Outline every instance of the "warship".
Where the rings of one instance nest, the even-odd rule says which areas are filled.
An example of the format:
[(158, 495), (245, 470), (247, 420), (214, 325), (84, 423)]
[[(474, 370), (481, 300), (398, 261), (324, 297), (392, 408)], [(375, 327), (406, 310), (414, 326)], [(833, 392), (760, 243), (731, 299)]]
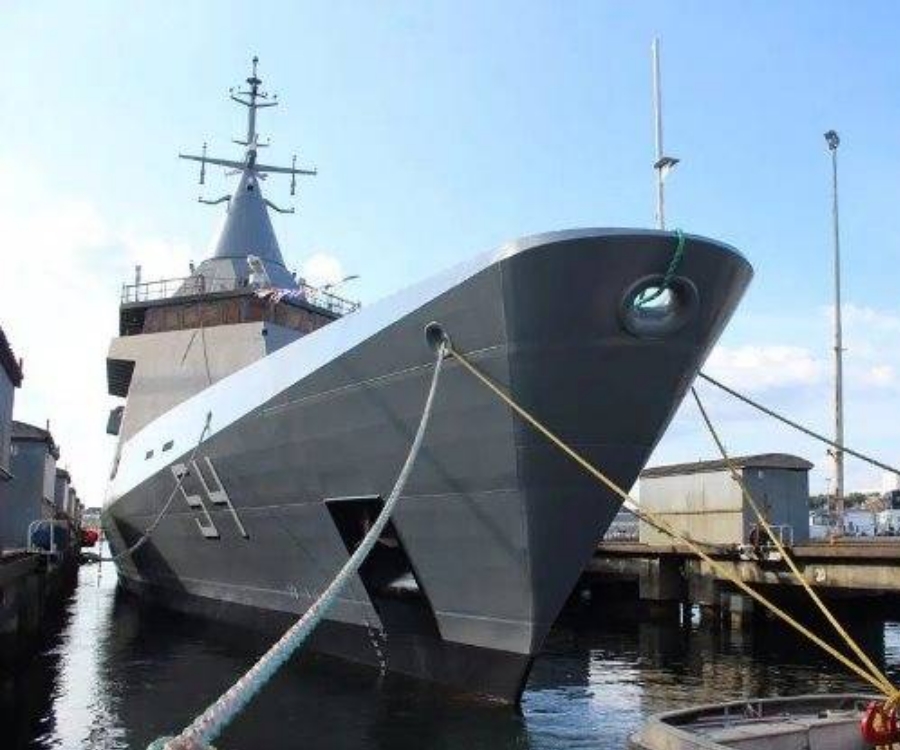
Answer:
[[(262, 196), (262, 180), (271, 174), (289, 175), (293, 195), (297, 177), (316, 170), (267, 165), (258, 159), (257, 113), (277, 102), (263, 90), (255, 61), (245, 89), (230, 93), (248, 114), (243, 160), (180, 153), (199, 163), (201, 184), (208, 166), (224, 167), (238, 177), (235, 192), (207, 203), (225, 203), (225, 221), (211, 255), (185, 277), (123, 286), (117, 336), (110, 345), (107, 363), (108, 391), (126, 401), (111, 412), (107, 431), (118, 438), (102, 519), (123, 588), (164, 606), (272, 635), (292, 623), (313, 603), (369, 529), (411, 446), (436, 360), (425, 329), (451, 335), (454, 347), (621, 486), (632, 486), (751, 279), (752, 267), (734, 248), (699, 236), (683, 235), (678, 271), (670, 272), (677, 239), (672, 232), (610, 228), (574, 229), (526, 237), (476, 256), (370, 305), (360, 306), (288, 272), (267, 210), (284, 211)], [(354, 581), (316, 629), (309, 646), (316, 650), (504, 702), (517, 703), (535, 655), (621, 503), (588, 477), (451, 359), (444, 366), (424, 444), (392, 519)]]

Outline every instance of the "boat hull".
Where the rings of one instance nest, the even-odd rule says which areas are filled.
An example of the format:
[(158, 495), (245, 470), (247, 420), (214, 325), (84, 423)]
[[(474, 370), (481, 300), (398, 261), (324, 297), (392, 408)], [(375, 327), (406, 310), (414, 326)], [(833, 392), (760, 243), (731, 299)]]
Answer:
[[(501, 703), (517, 703), (533, 661), (532, 656), (459, 644), (426, 635), (408, 632), (389, 636), (372, 626), (325, 620), (316, 629), (305, 646), (315, 652), (384, 672), (388, 671), (445, 687), (454, 694)], [(285, 612), (226, 602), (180, 592), (168, 586), (158, 586), (122, 577), (121, 582), (123, 590), (149, 604), (218, 623), (227, 628), (226, 639), (241, 635), (262, 649), (279, 637), (296, 621), (296, 616)]]
[[(474, 363), (620, 485), (631, 487), (751, 278), (750, 264), (730, 248), (699, 238), (689, 238), (669, 308), (647, 314), (632, 304), (636, 292), (660, 282), (675, 245), (671, 234), (617, 230), (586, 230), (531, 238), (331, 324), (226, 378), (154, 421), (126, 444), (103, 518), (112, 543), (119, 551), (139, 539), (174, 491), (178, 471), (190, 471), (148, 543), (118, 565), (126, 585), (178, 606), (226, 618), (226, 610), (257, 612), (249, 620), (288, 623), (307, 609), (345, 561), (393, 484), (420, 418), (435, 356), (423, 335), (427, 324), (437, 321)], [(423, 447), (384, 540), (327, 616), (313, 645), (353, 660), (378, 662), (370, 633), (386, 642), (385, 667), (509, 702), (518, 698), (531, 661), (619, 505), (618, 497), (595, 483), (451, 359), (444, 368)], [(211, 414), (212, 432), (189, 461), (206, 415)]]

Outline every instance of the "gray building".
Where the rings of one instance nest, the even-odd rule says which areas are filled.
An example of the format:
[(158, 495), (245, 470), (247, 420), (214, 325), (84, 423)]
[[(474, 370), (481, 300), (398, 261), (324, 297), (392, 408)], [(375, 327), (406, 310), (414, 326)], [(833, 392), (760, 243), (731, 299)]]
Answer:
[(22, 379), (22, 373), (21, 364), (16, 359), (2, 328), (0, 328), (0, 484), (7, 481), (11, 478), (10, 463), (10, 449), (11, 429), (14, 395), (15, 388), (20, 386)]
[(67, 499), (65, 504), (64, 511), (67, 517), (74, 519), (77, 505), (79, 501), (76, 488), (70, 484), (69, 486)]
[[(640, 476), (640, 506), (663, 518), (678, 530), (688, 533), (695, 540), (727, 545), (751, 543), (757, 519), (751, 507), (745, 502), (739, 485), (733, 478), (725, 461), (719, 460), (654, 467), (646, 470)], [(781, 532), (784, 541), (802, 542), (809, 538), (809, 521), (808, 512), (809, 486), (808, 473), (813, 465), (804, 459), (786, 454), (759, 454), (732, 458), (749, 492), (766, 517), (767, 521)], [(671, 538), (642, 521), (640, 527), (640, 541), (649, 544), (671, 544)]]
[(13, 420), (11, 426), (10, 470), (12, 481), (0, 482), (0, 549), (13, 549), (27, 547), (27, 532), (32, 521), (53, 517), (56, 482), (56, 462), (59, 456), (59, 451), (49, 431), (35, 426)]
[(62, 468), (57, 468), (55, 474), (54, 506), (57, 516), (65, 515), (69, 494), (69, 489), (71, 482), (71, 477), (68, 471)]

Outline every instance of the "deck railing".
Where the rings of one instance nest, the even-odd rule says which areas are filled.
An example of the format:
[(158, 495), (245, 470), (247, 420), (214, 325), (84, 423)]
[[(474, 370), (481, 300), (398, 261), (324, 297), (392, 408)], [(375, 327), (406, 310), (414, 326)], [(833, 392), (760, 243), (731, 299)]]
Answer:
[(122, 285), (121, 304), (130, 304), (212, 293), (251, 290), (259, 292), (270, 292), (277, 299), (299, 299), (342, 316), (354, 311), (360, 307), (360, 303), (349, 300), (322, 289), (298, 281), (298, 289), (285, 289), (251, 286), (245, 279), (207, 277), (200, 275), (186, 277), (165, 279)]

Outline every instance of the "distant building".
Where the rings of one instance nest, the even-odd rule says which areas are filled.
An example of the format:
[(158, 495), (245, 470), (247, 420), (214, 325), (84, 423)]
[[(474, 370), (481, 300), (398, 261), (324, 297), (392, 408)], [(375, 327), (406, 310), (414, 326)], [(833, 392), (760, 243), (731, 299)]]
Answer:
[(86, 528), (94, 528), (99, 529), (102, 509), (99, 507), (94, 506), (92, 507), (88, 507), (83, 510), (82, 521), (82, 526)]
[(71, 480), (70, 473), (66, 470), (61, 468), (57, 468), (55, 474), (54, 508), (57, 516), (61, 516), (65, 514)]
[(64, 511), (67, 516), (71, 518), (74, 517), (76, 506), (78, 502), (78, 498), (76, 488), (70, 484), (69, 486), (68, 493), (64, 507)]
[(900, 476), (891, 472), (884, 471), (882, 475), (881, 488), (881, 493), (885, 494), (893, 491), (900, 490)]
[[(645, 470), (640, 477), (640, 506), (663, 518), (674, 527), (696, 540), (725, 545), (752, 543), (758, 520), (744, 498), (725, 461), (705, 461), (701, 462), (655, 467)], [(747, 488), (771, 526), (779, 528), (785, 541), (803, 542), (809, 538), (809, 471), (813, 465), (802, 458), (785, 454), (761, 454), (731, 458)], [(639, 534), (641, 542), (652, 544), (671, 544), (670, 537), (641, 521)], [(759, 540), (766, 539), (764, 531)]]
[(864, 537), (876, 535), (877, 525), (877, 514), (865, 508), (846, 509), (844, 515), (844, 534), (848, 536), (859, 536)]
[(15, 388), (20, 387), (22, 380), (22, 371), (20, 363), (16, 360), (11, 348), (2, 328), (0, 328), (0, 484), (11, 479), (10, 464), (10, 449), (11, 429), (14, 395)]
[(29, 525), (36, 520), (53, 518), (55, 509), (56, 467), (59, 451), (49, 431), (35, 426), (13, 420), (11, 426), (10, 470), (12, 481), (0, 482), (0, 549), (26, 548)]
[(623, 507), (617, 513), (611, 522), (603, 538), (604, 541), (638, 541), (639, 537), (639, 521), (635, 515)]

